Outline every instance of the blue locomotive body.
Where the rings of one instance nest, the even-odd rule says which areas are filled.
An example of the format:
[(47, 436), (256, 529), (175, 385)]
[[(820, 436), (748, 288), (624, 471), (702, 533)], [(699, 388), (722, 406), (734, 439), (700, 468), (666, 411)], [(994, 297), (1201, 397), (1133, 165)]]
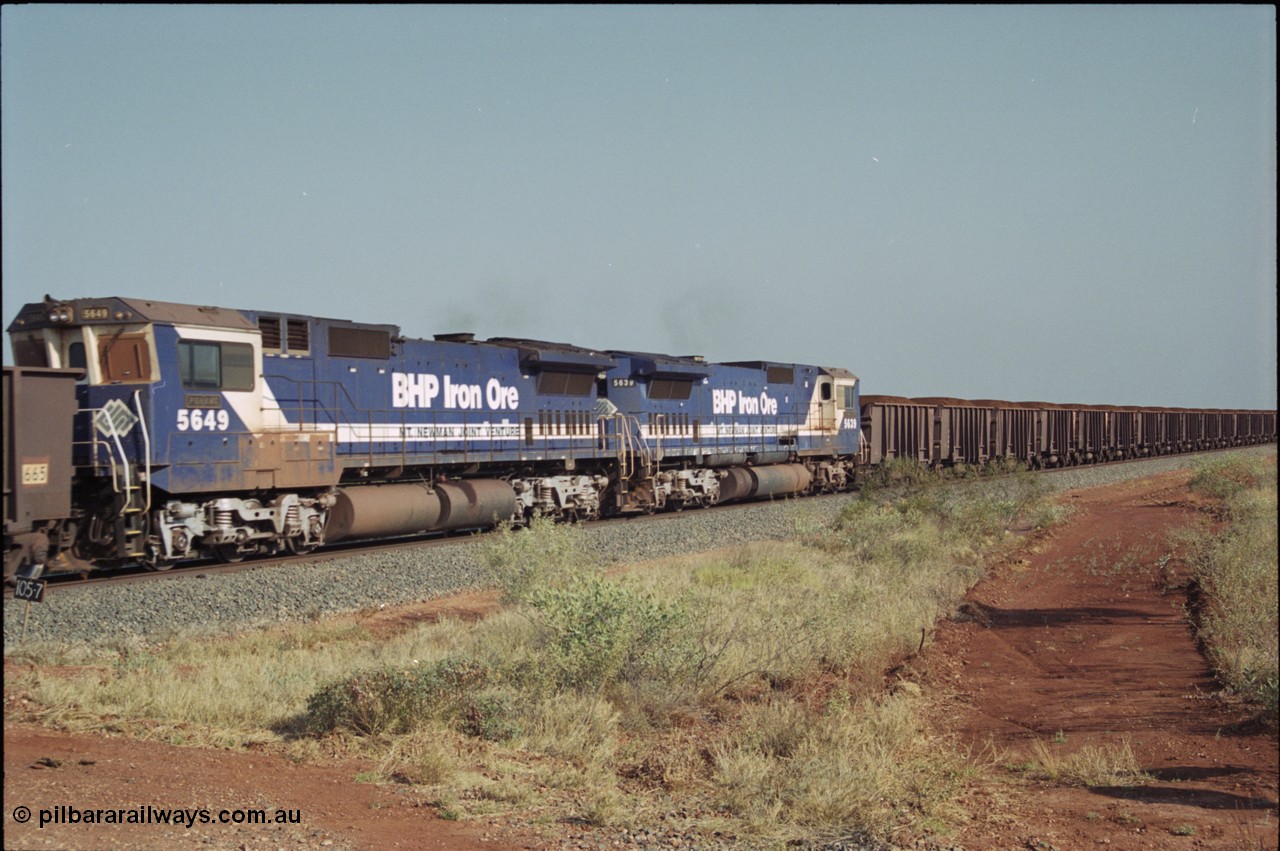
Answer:
[(260, 551), (305, 550), (327, 541), (478, 527), (540, 515), (580, 518), (843, 488), (851, 483), (859, 447), (856, 377), (842, 370), (764, 362), (714, 364), (700, 358), (613, 351), (511, 338), (478, 341), (463, 333), (406, 339), (396, 326), (108, 297), (27, 305), (9, 329), (20, 366), (81, 369), (72, 453), (75, 517), (68, 518), (53, 549), (97, 562), (138, 561), (158, 567), (209, 554), (232, 560)]

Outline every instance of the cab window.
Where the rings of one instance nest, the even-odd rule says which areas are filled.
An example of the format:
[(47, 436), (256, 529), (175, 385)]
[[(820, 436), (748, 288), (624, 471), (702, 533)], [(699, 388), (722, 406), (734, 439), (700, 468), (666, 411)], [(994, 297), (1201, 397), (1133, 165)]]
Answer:
[(68, 359), (67, 366), (71, 368), (86, 369), (87, 363), (84, 343), (80, 341), (71, 342), (68, 348)]
[(83, 384), (88, 382), (87, 358), (85, 345), (83, 341), (77, 340), (72, 342), (68, 345), (66, 365), (68, 367), (82, 370), (82, 374), (77, 380), (77, 384)]
[(847, 385), (841, 388), (843, 397), (842, 404), (842, 409), (847, 410), (853, 410), (857, 408), (856, 399), (856, 387), (852, 385)]
[(11, 336), (11, 342), (16, 365), (26, 367), (49, 367), (49, 361), (47, 347), (43, 337), (36, 335), (28, 335), (24, 336)]
[(181, 382), (184, 388), (196, 390), (223, 390), (244, 391), (254, 389), (253, 348), (250, 344), (204, 341), (180, 341), (178, 345), (179, 362)]

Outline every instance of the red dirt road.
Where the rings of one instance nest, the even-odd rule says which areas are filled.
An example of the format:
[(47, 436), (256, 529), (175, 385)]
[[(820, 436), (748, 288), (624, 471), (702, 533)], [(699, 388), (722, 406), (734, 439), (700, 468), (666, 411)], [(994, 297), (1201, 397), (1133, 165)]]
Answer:
[[(4, 848), (9, 849), (70, 848), (196, 848), (259, 849), (320, 848), (489, 849), (514, 845), (485, 843), (485, 826), (440, 820), (433, 806), (406, 790), (354, 782), (357, 774), (371, 766), (349, 762), (300, 765), (273, 755), (177, 747), (129, 739), (67, 734), (21, 726), (4, 729)], [(74, 806), (77, 810), (158, 808), (208, 811), (213, 823), (176, 826), (157, 824), (70, 824), (38, 826), (40, 808), (53, 809), (60, 805)], [(262, 826), (217, 822), (223, 810), (260, 809), (272, 820), (278, 810), (298, 812), (300, 824)], [(32, 817), (28, 824), (18, 824), (13, 816), (20, 805), (31, 809)]]
[[(1187, 617), (1187, 566), (1176, 557), (1169, 558), (1168, 532), (1197, 520), (1196, 499), (1186, 490), (1186, 471), (1067, 495), (1076, 516), (1017, 564), (1004, 567), (972, 590), (964, 611), (971, 620), (941, 624), (935, 643), (911, 664), (928, 684), (950, 694), (940, 721), (990, 762), (994, 782), (980, 784), (968, 807), (979, 815), (955, 840), (968, 848), (1275, 848), (1277, 844), (1277, 736), (1249, 723), (1250, 711), (1223, 693), (1197, 648)], [(1039, 779), (1026, 767), (1037, 739), (1064, 759), (1085, 747), (1129, 745), (1150, 781), (1137, 786), (1066, 787)]]

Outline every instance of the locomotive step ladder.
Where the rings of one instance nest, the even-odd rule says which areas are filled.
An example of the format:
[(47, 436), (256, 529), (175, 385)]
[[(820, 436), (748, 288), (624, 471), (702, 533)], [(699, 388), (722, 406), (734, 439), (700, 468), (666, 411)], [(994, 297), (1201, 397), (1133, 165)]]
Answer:
[[(147, 531), (147, 519), (146, 515), (148, 508), (143, 492), (150, 489), (141, 485), (130, 484), (123, 487), (118, 497), (121, 506), (117, 515), (116, 528), (119, 556), (140, 557), (145, 555), (145, 535)], [(137, 475), (136, 468), (132, 474)]]
[[(106, 443), (111, 463), (113, 489), (115, 493), (116, 513), (113, 529), (116, 543), (117, 555), (121, 557), (145, 557), (145, 541), (152, 498), (150, 481), (151, 463), (151, 448), (139, 391), (134, 392), (135, 413), (124, 403), (117, 399), (112, 400), (95, 414), (93, 419), (96, 430), (108, 438)], [(140, 470), (138, 464), (130, 461), (122, 439), (138, 424), (143, 440), (145, 468)]]
[(640, 473), (647, 479), (652, 473), (653, 454), (648, 445), (636, 416), (618, 413), (616, 419), (618, 424), (617, 431), (619, 439), (618, 455), (620, 467), (620, 478), (626, 481), (631, 481)]
[(652, 511), (652, 497), (645, 497), (643, 492), (651, 489), (655, 458), (635, 415), (615, 414), (615, 421), (617, 425), (619, 471), (618, 491), (619, 507), (623, 510), (644, 510), (642, 506), (649, 505)]

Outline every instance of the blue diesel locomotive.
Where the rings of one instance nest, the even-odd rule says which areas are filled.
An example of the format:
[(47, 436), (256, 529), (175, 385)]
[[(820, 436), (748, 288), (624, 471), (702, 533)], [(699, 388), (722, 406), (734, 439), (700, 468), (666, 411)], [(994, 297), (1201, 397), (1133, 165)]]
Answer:
[[(231, 562), (255, 553), (302, 552), (328, 542), (475, 528), (544, 515), (572, 519), (710, 505), (735, 500), (840, 490), (852, 484), (860, 446), (858, 378), (841, 369), (772, 362), (707, 363), (703, 358), (616, 351), (509, 338), (479, 341), (467, 334), (443, 334), (431, 340), (403, 337), (398, 326), (120, 298), (56, 300), (25, 306), (9, 328), (16, 366), (6, 369), (6, 402), (19, 442), (6, 450), (6, 575), (43, 569), (61, 571), (137, 562), (159, 570), (184, 560), (214, 556)], [(52, 445), (40, 419), (53, 408), (15, 401), (16, 388), (55, 377), (53, 395), (75, 392), (70, 447)], [(50, 475), (50, 456), (70, 453), (71, 476)]]

